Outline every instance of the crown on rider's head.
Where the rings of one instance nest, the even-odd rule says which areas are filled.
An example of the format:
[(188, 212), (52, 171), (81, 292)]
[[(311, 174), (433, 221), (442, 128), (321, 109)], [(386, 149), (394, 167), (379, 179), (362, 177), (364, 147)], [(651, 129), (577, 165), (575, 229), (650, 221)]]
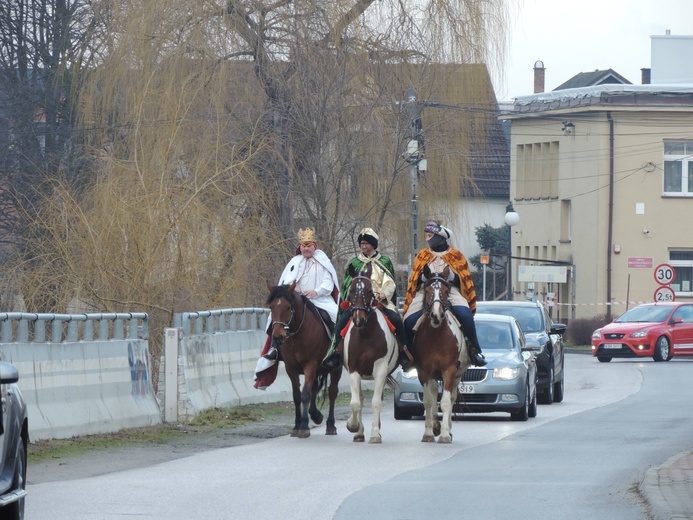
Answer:
[(304, 229), (299, 229), (298, 233), (297, 233), (300, 244), (304, 244), (313, 243), (318, 244), (315, 235), (315, 231), (308, 227)]

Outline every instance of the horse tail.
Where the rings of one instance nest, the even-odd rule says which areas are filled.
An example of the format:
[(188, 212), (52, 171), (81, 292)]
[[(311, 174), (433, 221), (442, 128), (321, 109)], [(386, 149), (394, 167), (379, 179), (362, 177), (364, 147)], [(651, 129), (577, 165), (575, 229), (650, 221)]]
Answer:
[(323, 393), (327, 393), (329, 386), (329, 380), (330, 372), (326, 372), (322, 373), (318, 373), (317, 378), (317, 392), (323, 391)]

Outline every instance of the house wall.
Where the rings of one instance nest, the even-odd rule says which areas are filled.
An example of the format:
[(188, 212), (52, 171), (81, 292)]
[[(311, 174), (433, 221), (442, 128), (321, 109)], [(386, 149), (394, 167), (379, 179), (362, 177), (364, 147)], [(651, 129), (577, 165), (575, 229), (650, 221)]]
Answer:
[(445, 225), (453, 231), (453, 236), (450, 243), (457, 248), (468, 258), (483, 253), (477, 242), (475, 229), (487, 224), (495, 228), (505, 226), (504, 218), (508, 201), (504, 200), (479, 198), (475, 199), (462, 198), (452, 213), (452, 219), (450, 223)]
[[(692, 139), (693, 116), (683, 108), (657, 110), (632, 107), (610, 107), (614, 123), (614, 168), (613, 243), (620, 246), (620, 254), (609, 253), (608, 233), (609, 215), (609, 122), (604, 107), (545, 113), (539, 116), (514, 120), (512, 124), (511, 168), (511, 199), (522, 220), (513, 230), (513, 255), (570, 262), (574, 265), (575, 285), (560, 284), (557, 317), (589, 317), (606, 313), (609, 254), (611, 258), (612, 314), (619, 315), (637, 302), (652, 301), (657, 284), (654, 278), (654, 267), (668, 261), (670, 248), (693, 247), (686, 223), (692, 213), (693, 200), (689, 198), (662, 198), (663, 139)], [(558, 193), (554, 196), (543, 196), (547, 191), (545, 186), (533, 197), (522, 197), (522, 173), (518, 174), (518, 147), (541, 142), (558, 142)], [(566, 203), (571, 205), (570, 237), (562, 236), (561, 222)], [(525, 299), (527, 291), (526, 282), (515, 282), (515, 299)], [(538, 293), (556, 291), (556, 285), (536, 284)], [(567, 119), (574, 124), (569, 136), (562, 130)], [(514, 280), (517, 280), (517, 264), (530, 262), (518, 261), (515, 266)], [(575, 307), (570, 305), (573, 291), (575, 295)], [(635, 207), (645, 208), (638, 213)], [(641, 257), (645, 262), (634, 262)]]

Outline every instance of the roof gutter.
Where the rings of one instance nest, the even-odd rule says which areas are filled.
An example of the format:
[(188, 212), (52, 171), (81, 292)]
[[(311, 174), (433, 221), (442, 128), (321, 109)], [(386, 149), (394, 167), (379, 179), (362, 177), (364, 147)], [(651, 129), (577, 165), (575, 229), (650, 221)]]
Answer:
[(611, 111), (607, 111), (607, 119), (609, 123), (609, 192), (608, 215), (607, 274), (607, 286), (606, 301), (607, 305), (606, 316), (607, 321), (611, 322), (612, 316), (611, 310), (612, 292), (612, 260), (613, 238), (613, 216), (614, 194), (614, 122)]

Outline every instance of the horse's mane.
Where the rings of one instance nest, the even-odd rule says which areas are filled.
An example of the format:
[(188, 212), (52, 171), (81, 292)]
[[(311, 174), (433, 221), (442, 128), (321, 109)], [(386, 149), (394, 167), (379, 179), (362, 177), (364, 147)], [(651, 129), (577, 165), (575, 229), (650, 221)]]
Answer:
[(289, 285), (279, 285), (273, 287), (268, 297), (266, 302), (267, 304), (271, 303), (274, 299), (282, 297), (290, 301), (292, 300), (292, 296), (289, 293)]

